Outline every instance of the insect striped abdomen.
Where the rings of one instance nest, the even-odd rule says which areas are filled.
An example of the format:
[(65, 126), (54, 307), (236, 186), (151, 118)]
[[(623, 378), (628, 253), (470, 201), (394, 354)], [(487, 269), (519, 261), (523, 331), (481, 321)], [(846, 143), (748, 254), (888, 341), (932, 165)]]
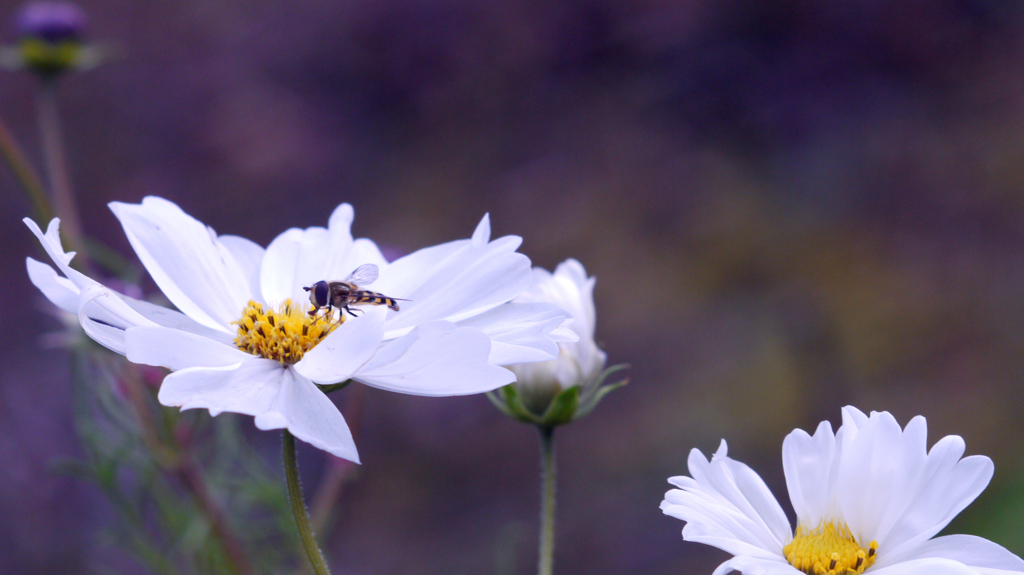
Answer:
[(394, 311), (399, 311), (399, 306), (396, 300), (379, 293), (366, 290), (360, 290), (353, 293), (350, 298), (354, 304), (362, 304), (385, 305)]

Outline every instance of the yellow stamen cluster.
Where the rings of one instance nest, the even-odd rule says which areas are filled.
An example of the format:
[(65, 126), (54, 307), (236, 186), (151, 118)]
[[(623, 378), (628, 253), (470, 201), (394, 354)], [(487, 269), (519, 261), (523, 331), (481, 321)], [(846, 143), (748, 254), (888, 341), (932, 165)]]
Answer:
[(858, 575), (873, 564), (877, 556), (878, 545), (877, 541), (871, 541), (867, 548), (862, 548), (856, 541), (848, 527), (842, 523), (837, 526), (830, 522), (823, 522), (813, 529), (798, 526), (792, 542), (784, 547), (783, 553), (788, 562), (797, 569), (809, 575)]
[(335, 323), (330, 316), (311, 317), (300, 306), (296, 305), (289, 299), (277, 309), (265, 309), (261, 303), (250, 300), (244, 310), (240, 319), (232, 323), (238, 326), (237, 335), (234, 342), (241, 350), (266, 358), (276, 360), (284, 364), (293, 364), (298, 362), (306, 352), (313, 348), (343, 321), (344, 317)]

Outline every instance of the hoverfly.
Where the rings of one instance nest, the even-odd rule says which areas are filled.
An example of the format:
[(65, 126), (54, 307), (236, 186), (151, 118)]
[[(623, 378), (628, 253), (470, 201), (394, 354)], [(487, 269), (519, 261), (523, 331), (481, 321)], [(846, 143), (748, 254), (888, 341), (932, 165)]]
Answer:
[(365, 264), (358, 267), (342, 281), (318, 281), (311, 286), (302, 288), (309, 293), (309, 298), (314, 307), (312, 311), (308, 312), (310, 316), (315, 316), (320, 309), (326, 307), (328, 316), (332, 307), (336, 307), (356, 317), (356, 310), (352, 309), (351, 305), (386, 305), (390, 310), (399, 311), (399, 306), (396, 299), (376, 292), (365, 290), (360, 287), (374, 282), (378, 276), (378, 267), (374, 264)]

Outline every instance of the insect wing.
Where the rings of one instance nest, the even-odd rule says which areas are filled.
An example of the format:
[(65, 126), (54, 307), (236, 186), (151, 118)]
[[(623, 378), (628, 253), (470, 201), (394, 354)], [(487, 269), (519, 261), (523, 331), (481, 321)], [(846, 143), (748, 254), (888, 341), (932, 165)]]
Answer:
[(359, 286), (364, 286), (372, 283), (378, 278), (378, 268), (375, 264), (370, 263), (361, 265), (357, 268), (342, 281)]

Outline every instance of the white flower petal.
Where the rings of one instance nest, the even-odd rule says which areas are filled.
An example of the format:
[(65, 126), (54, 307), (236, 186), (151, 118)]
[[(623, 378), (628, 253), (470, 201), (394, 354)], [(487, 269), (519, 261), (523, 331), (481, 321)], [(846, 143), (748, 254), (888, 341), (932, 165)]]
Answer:
[(123, 329), (113, 327), (80, 314), (80, 322), (86, 335), (101, 345), (114, 352), (124, 355), (125, 351), (124, 333)]
[(316, 236), (327, 234), (323, 228), (313, 228), (306, 230), (292, 228), (278, 235), (268, 246), (262, 262), (260, 279), (261, 291), (266, 302), (278, 303), (290, 298), (295, 291), (296, 284), (301, 283), (296, 279), (301, 263), (299, 259), (304, 250), (303, 245), (304, 241), (317, 245), (321, 243)]
[(253, 357), (233, 346), (226, 345), (192, 333), (165, 327), (140, 326), (128, 328), (125, 334), (125, 354), (129, 361), (141, 364), (165, 367), (174, 371), (194, 367), (224, 367), (239, 364)]
[(959, 562), (946, 559), (919, 559), (914, 561), (904, 562), (880, 568), (873, 567), (866, 572), (872, 575), (980, 575), (979, 572)]
[[(81, 289), (90, 286), (102, 285), (71, 268), (66, 262), (70, 262), (74, 253), (65, 254), (59, 240), (59, 220), (55, 218), (51, 221), (46, 234), (42, 233), (33, 221), (26, 217), (25, 223), (41, 242), (44, 248), (66, 277), (61, 277), (49, 266), (28, 258), (27, 266), (31, 280), (54, 304), (69, 312), (77, 314), (79, 309), (78, 299)], [(215, 330), (204, 326), (180, 312), (131, 298), (122, 294), (115, 294), (123, 301), (142, 316), (158, 324), (188, 331), (224, 341), (231, 341), (232, 336), (219, 329)], [(107, 333), (106, 338), (117, 335), (97, 324), (95, 330)]]
[[(578, 363), (575, 359), (563, 350), (555, 360), (513, 364), (505, 366), (516, 375), (516, 387), (528, 409), (540, 413), (545, 411), (556, 394), (571, 387), (580, 385), (583, 380)], [(491, 356), (494, 357), (494, 350), (492, 346)]]
[(64, 311), (77, 314), (80, 289), (65, 277), (61, 277), (51, 266), (30, 258), (25, 259), (30, 280), (43, 294), (49, 301)]
[[(903, 431), (889, 413), (874, 413), (865, 421), (852, 412), (844, 411), (844, 430), (854, 432), (844, 434), (839, 499), (843, 517), (853, 533), (861, 541), (877, 540), (886, 551), (885, 562), (892, 561), (903, 553), (933, 536), (975, 498), (987, 485), (992, 473), (992, 462), (986, 458), (972, 457), (960, 460), (964, 450), (963, 441), (955, 437), (943, 438), (930, 453), (926, 452), (926, 424), (923, 418), (914, 418)], [(848, 421), (853, 424), (846, 430)]]
[(252, 297), (249, 280), (245, 271), (228, 248), (221, 243), (213, 230), (185, 213), (175, 204), (161, 198), (146, 197), (141, 204), (126, 204), (114, 201), (109, 206), (121, 223), (131, 245), (151, 276), (164, 294), (178, 309), (196, 321), (213, 329), (228, 331), (230, 322), (236, 320), (246, 304)]
[(740, 572), (744, 575), (805, 575), (780, 558), (767, 559), (744, 556), (739, 556), (722, 563), (711, 575), (723, 575), (733, 572)]
[(492, 343), (489, 361), (494, 364), (500, 365), (551, 360), (559, 355), (558, 345), (549, 338), (548, 334), (559, 327), (564, 320), (565, 312), (553, 304), (541, 303), (505, 303), (477, 316), (458, 322), (460, 326), (476, 328), (488, 335)]
[(359, 456), (350, 430), (340, 412), (330, 399), (309, 380), (291, 369), (282, 369), (282, 384), (278, 395), (270, 408), (256, 416), (255, 425), (262, 430), (287, 428), (294, 436), (318, 448), (344, 459), (359, 463)]
[(899, 503), (895, 497), (904, 484), (896, 482), (905, 480), (910, 471), (906, 463), (892, 452), (904, 453), (902, 430), (892, 415), (886, 412), (873, 412), (870, 421), (853, 433), (844, 433), (839, 484), (839, 501), (845, 521), (858, 541), (870, 541), (876, 539), (881, 525), (891, 507)]
[(154, 304), (149, 302), (128, 297), (123, 294), (117, 294), (128, 306), (144, 317), (161, 326), (188, 332), (220, 343), (232, 345), (236, 334), (210, 328), (175, 310)]
[(99, 284), (84, 287), (78, 302), (78, 314), (80, 323), (88, 336), (109, 349), (123, 355), (125, 351), (125, 330), (131, 327), (156, 325), (132, 309), (121, 299), (119, 294)]
[(929, 540), (919, 545), (912, 553), (904, 555), (902, 561), (907, 561), (925, 558), (940, 558), (953, 560), (973, 568), (983, 575), (991, 575), (1015, 573), (1024, 573), (1024, 560), (997, 544), (980, 537), (968, 535), (949, 535)]
[(845, 406), (842, 410), (842, 416), (843, 422), (842, 427), (850, 429), (851, 433), (855, 433), (859, 428), (867, 424), (869, 420), (868, 416), (854, 406)]
[(795, 430), (786, 437), (783, 443), (783, 463), (789, 495), (797, 517), (798, 523), (807, 526), (816, 526), (823, 520), (834, 515), (836, 508), (835, 500), (839, 475), (840, 449), (829, 422), (823, 421), (818, 427), (813, 437), (802, 430)]
[[(541, 268), (533, 268), (530, 288), (516, 298), (515, 302), (548, 302), (562, 308), (567, 314), (566, 319), (561, 326), (551, 331), (547, 337), (553, 341), (559, 341), (559, 365), (549, 364), (546, 368), (531, 369), (514, 369), (519, 376), (517, 385), (521, 388), (533, 387), (537, 389), (549, 388), (555, 381), (545, 375), (557, 367), (558, 375), (557, 380), (561, 387), (593, 383), (605, 367), (607, 355), (594, 341), (596, 314), (593, 299), (593, 289), (597, 279), (587, 277), (585, 268), (576, 260), (570, 259), (559, 264), (553, 274)], [(573, 333), (575, 341), (565, 341), (566, 333)], [(529, 381), (533, 375), (541, 379)]]
[(471, 240), (474, 246), (481, 246), (485, 245), (490, 241), (491, 229), (489, 217), (489, 213), (486, 213), (482, 218), (471, 237)]
[(783, 510), (758, 474), (746, 465), (727, 457), (723, 451), (721, 457), (717, 453), (709, 467), (717, 490), (732, 502), (742, 511), (752, 518), (756, 517), (773, 537), (780, 550), (791, 538), (791, 528)]
[(183, 409), (206, 408), (213, 417), (225, 411), (256, 416), (269, 410), (280, 393), (285, 369), (276, 361), (255, 357), (250, 357), (237, 364), (220, 367), (196, 367), (179, 370), (165, 377), (158, 394), (158, 399), (164, 406), (175, 406)]
[(73, 258), (76, 252), (64, 252), (59, 235), (59, 218), (53, 218), (49, 223), (45, 235), (35, 222), (28, 217), (22, 220), (37, 238), (46, 252), (64, 275), (76, 286), (80, 289), (90, 285), (98, 285), (98, 283), (70, 267), (69, 263)]
[(255, 425), (262, 430), (286, 428), (298, 438), (335, 455), (358, 463), (359, 459), (351, 434), (341, 414), (329, 399), (307, 379), (274, 361), (253, 357), (238, 364), (217, 368), (188, 368), (173, 373), (165, 378), (158, 397), (162, 405), (179, 406), (183, 409), (207, 408), (213, 417), (225, 411), (256, 416)]
[(492, 340), (488, 362), (495, 365), (508, 366), (519, 364), (526, 364), (534, 362), (544, 362), (548, 360), (549, 356), (547, 351), (542, 351), (536, 347), (513, 344), (495, 340)]
[(594, 340), (590, 339), (586, 339), (576, 343), (566, 343), (560, 344), (568, 353), (576, 358), (580, 366), (582, 381), (587, 382), (593, 381), (603, 370), (607, 360), (607, 356), (605, 352), (599, 348)]
[(294, 367), (296, 371), (306, 378), (319, 383), (334, 383), (347, 380), (375, 354), (383, 339), (383, 326), (386, 308), (374, 307), (366, 309), (358, 318), (349, 318), (302, 358)]
[(573, 343), (579, 341), (579, 336), (568, 327), (567, 324), (572, 322), (571, 318), (566, 318), (562, 325), (550, 332), (548, 336), (551, 340), (557, 343)]
[(231, 235), (222, 235), (217, 238), (223, 246), (231, 253), (247, 278), (252, 298), (257, 301), (263, 301), (260, 284), (260, 272), (262, 261), (265, 251), (263, 247), (247, 238)]
[(352, 377), (358, 381), (374, 387), (408, 394), (428, 396), (443, 396), (473, 394), (491, 390), (514, 381), (515, 377), (509, 370), (488, 363), (490, 341), (480, 330), (455, 326), (448, 322), (432, 322), (418, 327), (401, 338), (385, 343), (372, 359)]
[(661, 506), (663, 513), (687, 522), (682, 531), (684, 540), (713, 546), (734, 555), (777, 560), (780, 556), (775, 552), (762, 548), (752, 533), (756, 529), (750, 520), (733, 506), (725, 506), (712, 497), (699, 491), (672, 490), (668, 492)]
[[(388, 273), (382, 275), (373, 285), (373, 289), (394, 297), (411, 292), (421, 284), (425, 275), (429, 274), (444, 262), (472, 248), (472, 240), (458, 240), (447, 243), (420, 249), (396, 260), (388, 265)], [(408, 304), (403, 303), (402, 307), (403, 311)]]
[(928, 456), (928, 464), (919, 477), (915, 478), (913, 495), (910, 506), (906, 509), (886, 539), (890, 554), (894, 559), (912, 551), (939, 532), (983, 491), (990, 481), (995, 469), (991, 460), (984, 456), (971, 456), (959, 460), (964, 451), (963, 440), (956, 436), (948, 436), (935, 445)]
[(353, 240), (350, 229), (354, 216), (353, 208), (347, 203), (338, 206), (329, 218), (328, 228), (314, 227), (303, 229), (292, 228), (276, 237), (267, 248), (260, 273), (260, 283), (265, 301), (272, 304), (278, 304), (289, 298), (297, 302), (307, 300), (308, 296), (302, 288), (321, 280), (341, 281), (358, 266), (369, 262), (385, 269), (387, 263), (374, 243), (366, 239)]
[[(512, 299), (528, 286), (530, 263), (526, 256), (510, 251), (511, 242), (499, 240), (486, 246), (457, 254), (432, 270), (425, 272), (420, 285), (408, 292), (397, 292), (381, 287), (380, 291), (386, 295), (410, 300), (401, 302), (401, 313), (392, 314), (386, 326), (389, 336), (430, 321), (441, 320), (456, 322), (484, 312)], [(382, 275), (382, 280), (389, 278), (394, 274)]]
[(588, 277), (584, 266), (577, 260), (571, 258), (557, 265), (553, 275), (557, 278), (563, 278), (579, 292), (579, 296), (573, 299), (579, 302), (579, 314), (576, 309), (570, 310), (577, 322), (581, 331), (592, 336), (596, 325), (596, 312), (593, 302), (593, 291), (596, 281), (595, 277)]
[[(727, 543), (731, 549), (738, 544), (755, 547), (764, 551), (763, 557), (780, 557), (784, 546), (792, 536), (784, 512), (758, 475), (745, 465), (727, 457), (727, 443), (723, 440), (718, 450), (709, 463), (698, 449), (692, 450), (688, 459), (688, 467), (692, 478), (679, 477), (669, 480), (683, 489), (668, 492), (663, 506), (681, 505), (688, 510), (676, 516), (688, 521), (683, 537), (692, 540), (695, 536), (712, 537), (722, 540), (714, 545), (729, 551), (723, 544)], [(752, 554), (748, 548), (743, 554)]]
[(570, 327), (582, 340), (593, 339), (596, 326), (596, 311), (593, 299), (593, 291), (597, 278), (587, 278), (585, 267), (576, 259), (568, 259), (557, 266), (553, 274), (541, 268), (533, 268), (531, 286), (525, 293), (518, 297), (516, 301), (529, 302), (541, 301), (553, 303), (565, 309), (574, 320)]
[(514, 236), (507, 236), (486, 244), (480, 244), (473, 240), (462, 240), (418, 251), (397, 260), (382, 272), (373, 289), (389, 296), (409, 300), (401, 302), (401, 312), (390, 315), (386, 323), (385, 340), (401, 336), (417, 325), (437, 320), (456, 322), (485, 312), (516, 297), (529, 287), (530, 277), (529, 258), (515, 252), (522, 240)]
[(924, 417), (918, 416), (910, 421), (904, 429), (899, 443), (890, 446), (890, 457), (899, 461), (900, 474), (891, 484), (888, 496), (890, 503), (884, 510), (881, 521), (875, 531), (874, 539), (889, 550), (894, 547), (895, 541), (890, 535), (894, 525), (900, 520), (917, 495), (928, 463), (927, 444), (927, 426)]

